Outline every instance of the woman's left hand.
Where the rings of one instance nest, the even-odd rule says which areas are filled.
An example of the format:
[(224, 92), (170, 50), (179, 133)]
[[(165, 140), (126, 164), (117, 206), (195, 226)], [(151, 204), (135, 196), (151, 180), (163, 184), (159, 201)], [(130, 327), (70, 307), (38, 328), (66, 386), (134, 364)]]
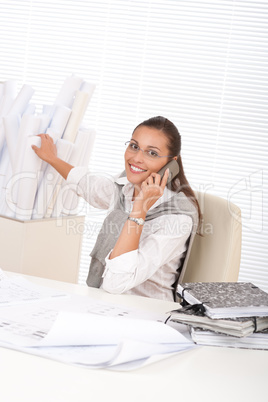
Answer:
[(146, 214), (155, 202), (163, 195), (165, 187), (166, 186), (169, 174), (169, 169), (167, 169), (164, 174), (164, 175), (161, 181), (161, 176), (157, 173), (152, 173), (141, 185), (141, 190), (135, 200), (133, 208), (133, 212), (139, 210)]

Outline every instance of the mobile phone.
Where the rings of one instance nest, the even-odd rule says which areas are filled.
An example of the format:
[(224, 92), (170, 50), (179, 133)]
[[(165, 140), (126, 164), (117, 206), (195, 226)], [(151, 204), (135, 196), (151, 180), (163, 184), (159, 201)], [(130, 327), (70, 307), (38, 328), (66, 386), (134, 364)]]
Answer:
[(160, 174), (161, 178), (162, 179), (167, 168), (169, 168), (169, 174), (167, 182), (167, 185), (179, 172), (179, 166), (176, 160), (173, 159), (169, 162), (163, 167), (158, 171), (158, 174)]

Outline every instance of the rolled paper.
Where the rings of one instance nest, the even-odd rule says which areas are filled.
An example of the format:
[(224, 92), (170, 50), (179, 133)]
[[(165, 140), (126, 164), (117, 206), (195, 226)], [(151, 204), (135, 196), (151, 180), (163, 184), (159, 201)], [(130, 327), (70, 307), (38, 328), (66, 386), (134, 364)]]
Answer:
[[(66, 127), (71, 114), (71, 109), (65, 106), (56, 106), (53, 116), (48, 129), (50, 132), (54, 133), (54, 137), (53, 138), (54, 140), (59, 139), (61, 138)], [(49, 132), (46, 133), (49, 134)]]
[(43, 105), (42, 112), (43, 114), (47, 114), (51, 117), (49, 118), (52, 119), (52, 117), (55, 111), (56, 107), (56, 105)]
[(59, 138), (60, 140), (60, 133), (54, 130), (49, 127), (46, 131), (46, 135), (47, 133), (51, 138), (52, 136), (53, 141), (56, 142)]
[(80, 89), (83, 93), (84, 92), (88, 93), (89, 97), (89, 101), (91, 99), (93, 94), (96, 87), (97, 86), (93, 83), (83, 82), (83, 84), (82, 84)]
[(43, 114), (45, 113), (37, 115), (37, 116), (40, 120), (39, 131), (39, 133), (45, 133), (50, 123), (51, 117), (47, 114)]
[(12, 114), (17, 114), (22, 115), (24, 111), (25, 111), (32, 96), (34, 92), (33, 88), (29, 85), (25, 84), (21, 89), (11, 106), (9, 113)]
[[(69, 160), (71, 154), (73, 150), (74, 145), (71, 143), (65, 140), (61, 139), (57, 141), (57, 146), (59, 158), (65, 160)], [(52, 216), (52, 213), (55, 205), (57, 201), (57, 197), (58, 197), (60, 192), (63, 180), (63, 177), (58, 174), (58, 179), (48, 206), (45, 216), (45, 218), (48, 218)]]
[[(26, 109), (31, 98), (34, 92), (34, 91), (31, 86), (25, 84), (20, 91), (14, 100), (12, 101), (8, 114), (15, 115), (22, 115), (22, 114)], [(4, 138), (3, 126), (1, 127), (0, 125), (0, 151), (1, 151), (5, 137)], [(14, 85), (9, 82), (7, 82), (7, 88), (5, 88), (5, 92), (9, 90)], [(8, 103), (6, 100), (4, 101)]]
[[(34, 205), (32, 217), (34, 219), (40, 219), (51, 215), (55, 201), (55, 197), (57, 196), (59, 189), (61, 185), (61, 177), (54, 168), (50, 165), (46, 164), (46, 168), (43, 174), (42, 180), (38, 188), (36, 199)], [(71, 143), (61, 139), (56, 142), (57, 154), (60, 159), (66, 160), (71, 153), (74, 145)], [(53, 197), (55, 191), (55, 195), (53, 199)]]
[(44, 218), (47, 208), (50, 199), (53, 193), (55, 185), (56, 185), (58, 177), (57, 172), (48, 164), (46, 168), (40, 175), (40, 183), (37, 192), (34, 204), (32, 215), (32, 219), (40, 219)]
[(4, 93), (4, 82), (0, 82), (0, 106), (1, 104), (1, 99)]
[(7, 81), (3, 83), (2, 96), (2, 98), (0, 104), (0, 116), (5, 116), (9, 112), (12, 105), (16, 96), (16, 83), (13, 81)]
[(3, 202), (0, 203), (1, 207), (0, 212), (1, 215), (7, 216), (11, 218), (15, 218), (15, 209), (16, 207), (11, 198), (11, 194), (8, 190), (9, 183), (12, 181), (13, 173), (10, 156), (7, 145), (6, 143), (5, 148), (5, 155), (4, 153), (5, 159), (6, 167), (4, 176), (1, 176), (1, 187), (0, 192), (3, 196)]
[[(95, 130), (91, 129), (85, 130), (79, 130), (75, 144), (73, 152), (68, 162), (69, 163), (74, 166), (82, 166), (87, 167), (89, 163), (90, 157), (92, 152), (96, 134)], [(61, 215), (67, 215), (71, 214), (73, 215), (77, 213), (77, 209), (79, 202), (80, 197), (66, 184), (63, 190), (62, 188), (62, 196), (61, 198), (62, 202), (62, 206), (59, 214), (59, 207), (57, 211), (53, 210), (52, 217), (57, 217)]]
[[(5, 142), (5, 136), (3, 124), (2, 118), (0, 118), (0, 157), (1, 157), (1, 153), (3, 149)], [(0, 160), (0, 172), (1, 170), (1, 159)]]
[(14, 173), (17, 173), (21, 171), (21, 167), (24, 156), (25, 146), (26, 146), (25, 139), (29, 136), (31, 136), (39, 134), (40, 120), (37, 116), (31, 115), (23, 115), (21, 121), (18, 134), (18, 140), (16, 148), (16, 151), (17, 159), (15, 164)]
[[(16, 157), (15, 152), (15, 148), (16, 140), (18, 132), (19, 121), (18, 116), (7, 116), (2, 118), (3, 120), (3, 133), (4, 131), (6, 141), (2, 150), (1, 156), (0, 173), (0, 191), (3, 195), (3, 203), (1, 203), (0, 212), (3, 215), (7, 215), (6, 211), (9, 210), (6, 201), (6, 193), (7, 183), (12, 176), (13, 171), (15, 164)], [(12, 217), (15, 215), (9, 212), (8, 216)]]
[[(5, 116), (7, 115), (15, 99), (16, 87), (15, 83), (12, 81), (7, 81), (3, 83), (3, 93), (0, 104), (0, 117)], [(0, 120), (0, 156), (5, 142), (5, 137), (3, 123), (1, 117)], [(0, 161), (0, 166), (1, 164), (1, 159)]]
[[(29, 115), (23, 115), (19, 129), (18, 136), (18, 140), (15, 152), (16, 152), (16, 157), (14, 169), (13, 176), (17, 177), (22, 171), (23, 166), (23, 162), (25, 158), (25, 154), (27, 145), (27, 138), (30, 136), (34, 136), (39, 133), (40, 120), (37, 116)], [(15, 203), (17, 203), (18, 199), (18, 183), (16, 180), (16, 185), (13, 186), (13, 192), (12, 196)], [(30, 152), (33, 152), (32, 148)]]
[[(74, 204), (76, 208), (77, 202), (78, 204), (77, 196), (69, 187), (64, 181), (60, 191), (60, 197), (57, 198), (57, 201), (53, 209), (51, 216), (54, 217), (58, 217), (62, 215), (62, 214), (69, 215), (72, 209)], [(74, 145), (72, 153), (69, 158), (67, 162), (74, 166), (81, 165), (81, 161), (86, 151), (88, 140), (88, 131), (79, 131)]]
[(13, 172), (15, 171), (16, 155), (16, 146), (18, 139), (18, 135), (20, 120), (18, 115), (11, 115), (11, 114), (3, 118), (3, 121), (5, 137), (7, 145), (9, 156)]
[(65, 106), (69, 108), (72, 108), (74, 98), (76, 91), (80, 89), (82, 82), (83, 84), (83, 79), (79, 77), (72, 75), (65, 80), (56, 98), (55, 103), (56, 104)]
[(16, 219), (27, 220), (31, 219), (34, 203), (38, 182), (38, 176), (42, 160), (36, 155), (31, 146), (34, 145), (40, 147), (41, 143), (41, 138), (37, 136), (31, 136), (26, 139), (26, 145), (23, 163), (22, 166), (22, 171), (18, 178), (18, 196), (16, 204)]
[(0, 191), (2, 191), (2, 188), (5, 188), (5, 179), (10, 163), (7, 146), (5, 143), (1, 153), (1, 161), (0, 180)]
[(82, 121), (88, 104), (89, 98), (89, 94), (85, 92), (77, 91), (75, 97), (74, 104), (73, 102), (72, 112), (65, 130), (63, 136), (64, 139), (69, 141), (71, 142), (75, 142), (76, 136), (79, 128)]
[(32, 115), (34, 114), (36, 110), (36, 106), (33, 104), (28, 104), (28, 105), (23, 113), (24, 114), (32, 114)]

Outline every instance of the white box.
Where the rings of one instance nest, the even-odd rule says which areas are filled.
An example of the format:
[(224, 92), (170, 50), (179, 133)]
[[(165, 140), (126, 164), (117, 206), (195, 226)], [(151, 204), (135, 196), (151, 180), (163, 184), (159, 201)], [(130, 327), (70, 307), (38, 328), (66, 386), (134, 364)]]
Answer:
[(4, 270), (68, 282), (77, 283), (78, 279), (84, 220), (84, 216), (76, 216), (24, 221), (0, 216), (0, 268)]

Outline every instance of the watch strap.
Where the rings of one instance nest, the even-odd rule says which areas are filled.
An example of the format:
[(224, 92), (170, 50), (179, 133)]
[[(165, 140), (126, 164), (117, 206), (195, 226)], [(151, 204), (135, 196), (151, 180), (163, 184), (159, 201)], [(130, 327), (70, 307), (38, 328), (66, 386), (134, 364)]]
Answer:
[(144, 219), (140, 218), (138, 218), (128, 217), (128, 220), (132, 221), (139, 225), (144, 225), (144, 221), (145, 223)]

